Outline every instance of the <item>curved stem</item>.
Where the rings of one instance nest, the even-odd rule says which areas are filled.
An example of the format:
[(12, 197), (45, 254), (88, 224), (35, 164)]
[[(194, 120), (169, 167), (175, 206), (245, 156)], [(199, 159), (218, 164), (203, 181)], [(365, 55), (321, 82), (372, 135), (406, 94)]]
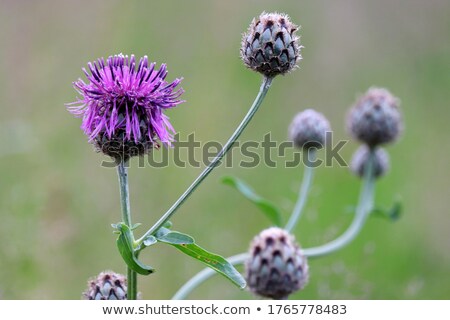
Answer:
[(141, 243), (145, 238), (154, 233), (169, 220), (176, 211), (215, 167), (219, 165), (220, 161), (229, 150), (241, 134), (252, 118), (258, 109), (266, 95), (274, 78), (264, 77), (260, 90), (250, 109), (240, 124), (232, 135), (222, 149), (205, 169), (179, 198), (159, 220), (136, 242)]
[(369, 156), (369, 160), (366, 166), (363, 179), (363, 183), (360, 195), (360, 197), (355, 216), (349, 228), (338, 238), (326, 244), (316, 247), (305, 249), (304, 253), (307, 257), (312, 258), (320, 257), (336, 251), (342, 248), (354, 240), (361, 230), (364, 225), (366, 220), (373, 208), (373, 204), (375, 179), (373, 175), (373, 169), (374, 153), (371, 149)]
[[(128, 227), (132, 228), (131, 214), (130, 205), (129, 194), (128, 173), (127, 164), (122, 161), (117, 166), (118, 179), (119, 177), (120, 197), (122, 217), (124, 222)], [(128, 287), (127, 292), (127, 296), (128, 300), (136, 300), (137, 296), (137, 273), (128, 267), (127, 268), (127, 285)]]
[[(314, 168), (311, 164), (311, 166), (305, 165), (304, 175), (301, 186), (298, 199), (288, 222), (285, 227), (285, 230), (289, 232), (293, 232), (292, 231), (298, 222), (300, 218), (307, 199), (308, 195), (312, 182), (313, 178)], [(316, 153), (316, 149), (308, 149), (305, 153), (308, 158), (308, 161), (311, 162), (315, 160)]]
[[(210, 268), (206, 268), (199, 272), (181, 287), (175, 294), (172, 298), (172, 300), (181, 300), (185, 299), (188, 295), (190, 293), (202, 283), (217, 273), (217, 272)], [(227, 259), (232, 265), (236, 265), (243, 264), (247, 258), (247, 253), (243, 253), (227, 258)]]

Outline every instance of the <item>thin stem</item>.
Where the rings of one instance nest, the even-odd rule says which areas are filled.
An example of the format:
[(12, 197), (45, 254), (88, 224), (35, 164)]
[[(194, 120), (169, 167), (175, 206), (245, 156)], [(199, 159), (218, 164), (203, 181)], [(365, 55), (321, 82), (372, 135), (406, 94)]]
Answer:
[(219, 165), (220, 161), (229, 150), (241, 134), (252, 118), (258, 109), (266, 95), (274, 78), (264, 77), (260, 90), (251, 107), (245, 117), (219, 153), (216, 156), (212, 161), (196, 179), (171, 207), (137, 242), (141, 243), (145, 238), (154, 233), (169, 220), (176, 211), (215, 167)]
[(127, 164), (122, 161), (117, 165), (117, 170), (119, 181), (120, 192), (121, 206), (122, 218), (124, 222), (127, 226), (131, 227), (131, 215), (129, 195), (128, 172)]
[(137, 273), (131, 269), (132, 268), (127, 267), (127, 300), (137, 300)]
[[(294, 229), (300, 218), (307, 199), (310, 188), (312, 183), (314, 171), (314, 167), (311, 165), (305, 165), (304, 175), (299, 193), (299, 196), (293, 211), (289, 220), (285, 228), (286, 231), (290, 232)], [(310, 163), (315, 160), (316, 153), (316, 149), (309, 149), (305, 151), (306, 158), (307, 156)]]
[[(129, 195), (128, 172), (127, 164), (122, 161), (117, 165), (117, 170), (119, 181), (120, 193), (120, 197), (122, 217), (123, 220), (126, 225), (131, 228), (132, 224), (131, 217), (130, 202)], [(127, 268), (127, 283), (128, 287), (127, 292), (127, 296), (128, 300), (136, 300), (137, 296), (137, 273), (128, 267)]]
[(363, 183), (355, 216), (349, 228), (338, 238), (326, 244), (319, 246), (303, 250), (305, 255), (310, 258), (314, 258), (324, 256), (336, 251), (344, 247), (356, 238), (356, 237), (360, 232), (373, 208), (373, 204), (375, 179), (373, 175), (373, 169), (374, 153), (372, 149), (369, 156), (369, 160), (366, 166), (363, 179)]
[[(199, 272), (181, 287), (175, 294), (172, 298), (172, 300), (182, 300), (186, 298), (190, 293), (202, 283), (217, 273), (217, 272), (210, 268), (206, 268)], [(227, 259), (232, 265), (236, 265), (243, 264), (247, 258), (247, 253), (243, 253), (227, 258)]]

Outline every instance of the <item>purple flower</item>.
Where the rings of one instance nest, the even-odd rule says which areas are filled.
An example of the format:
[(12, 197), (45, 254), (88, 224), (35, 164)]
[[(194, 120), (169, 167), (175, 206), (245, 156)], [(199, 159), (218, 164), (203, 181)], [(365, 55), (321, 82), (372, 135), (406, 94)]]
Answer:
[(162, 111), (176, 106), (184, 101), (178, 99), (184, 91), (182, 88), (176, 89), (182, 79), (176, 79), (170, 83), (165, 80), (167, 74), (166, 65), (162, 64), (159, 70), (155, 70), (155, 63), (149, 64), (147, 55), (140, 59), (137, 67), (134, 55), (129, 56), (121, 54), (109, 57), (106, 61), (102, 58), (88, 64), (89, 71), (83, 68), (89, 83), (86, 83), (81, 79), (73, 83), (74, 87), (82, 96), (78, 101), (68, 104), (68, 110), (73, 114), (83, 118), (81, 127), (97, 149), (113, 157), (120, 155), (126, 157), (148, 153), (152, 147), (157, 146), (156, 137), (164, 144), (170, 146), (173, 139), (174, 130), (167, 117)]

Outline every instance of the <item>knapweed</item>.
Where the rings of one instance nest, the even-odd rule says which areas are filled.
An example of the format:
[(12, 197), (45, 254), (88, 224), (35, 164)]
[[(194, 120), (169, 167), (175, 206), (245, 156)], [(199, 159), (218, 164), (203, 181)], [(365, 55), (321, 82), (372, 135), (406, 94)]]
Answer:
[(306, 109), (295, 116), (289, 127), (289, 137), (296, 147), (304, 149), (315, 148), (320, 149), (325, 145), (326, 133), (331, 131), (330, 125), (327, 119), (322, 114), (310, 109)]
[(174, 130), (167, 117), (164, 113), (165, 109), (173, 108), (184, 101), (178, 99), (183, 92), (182, 88), (176, 89), (182, 79), (176, 79), (170, 83), (165, 80), (168, 73), (164, 63), (157, 70), (155, 63), (149, 64), (147, 56), (142, 57), (137, 65), (134, 55), (129, 56), (120, 54), (109, 57), (106, 61), (102, 58), (88, 64), (89, 71), (83, 68), (87, 78), (87, 83), (80, 79), (72, 84), (81, 96), (76, 102), (67, 105), (71, 113), (82, 118), (81, 127), (97, 151), (102, 152), (118, 161), (125, 161), (132, 157), (146, 154), (159, 145), (157, 140), (166, 145), (170, 145), (173, 140)]
[[(355, 152), (352, 158), (350, 168), (353, 173), (360, 177), (364, 177), (364, 171), (369, 159), (370, 150), (367, 145), (361, 145)], [(376, 178), (383, 176), (387, 172), (389, 168), (389, 156), (387, 152), (381, 147), (377, 147), (374, 151), (373, 169), (373, 176)]]
[(392, 142), (396, 140), (402, 131), (402, 119), (399, 108), (399, 99), (393, 96), (388, 90), (381, 88), (370, 88), (355, 104), (348, 113), (347, 122), (348, 131), (358, 140), (372, 147), (382, 144)]
[(303, 288), (307, 282), (309, 277), (307, 260), (296, 243), (294, 237), (284, 230), (276, 227), (272, 227), (263, 231), (253, 239), (249, 251), (249, 257), (245, 265), (247, 283), (250, 290), (257, 295), (274, 299), (286, 299), (291, 294)]
[(112, 271), (105, 271), (100, 273), (97, 277), (93, 278), (88, 281), (88, 286), (87, 290), (83, 294), (83, 298), (86, 300), (127, 300), (127, 284), (125, 276), (120, 274), (115, 273)]
[(287, 15), (276, 13), (267, 13), (263, 12), (258, 18), (254, 18), (247, 31), (243, 36), (241, 48), (241, 58), (246, 66), (268, 77), (273, 77), (279, 74), (285, 74), (293, 69), (301, 58), (300, 49), (303, 47), (299, 45), (299, 37), (295, 34), (299, 27), (293, 24)]

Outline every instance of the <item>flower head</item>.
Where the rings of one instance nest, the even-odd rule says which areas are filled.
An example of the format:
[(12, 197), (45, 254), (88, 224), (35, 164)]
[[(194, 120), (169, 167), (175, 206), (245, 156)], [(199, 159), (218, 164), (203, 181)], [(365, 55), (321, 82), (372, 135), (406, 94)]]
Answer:
[(273, 77), (279, 74), (284, 74), (295, 68), (297, 61), (301, 59), (300, 50), (303, 47), (299, 45), (299, 37), (295, 34), (299, 27), (293, 24), (287, 15), (276, 13), (267, 13), (263, 12), (258, 18), (254, 18), (247, 31), (243, 36), (241, 48), (241, 58), (246, 66), (268, 77)]
[(103, 271), (98, 276), (93, 278), (88, 281), (88, 288), (83, 294), (83, 298), (86, 300), (127, 300), (127, 285), (125, 276), (120, 274), (115, 273), (112, 271)]
[(355, 104), (348, 113), (347, 122), (348, 131), (357, 139), (371, 147), (395, 141), (398, 137), (403, 129), (402, 118), (400, 113), (399, 102), (398, 98), (394, 97), (388, 90), (381, 88), (370, 88)]
[[(365, 168), (368, 162), (370, 149), (367, 145), (361, 145), (355, 152), (352, 157), (350, 168), (353, 173), (358, 176), (362, 178), (364, 175)], [(389, 170), (389, 155), (382, 147), (378, 147), (374, 150), (373, 171), (373, 175), (376, 179), (382, 176)]]
[(274, 299), (285, 299), (291, 294), (303, 288), (306, 284), (309, 277), (308, 266), (306, 258), (296, 243), (295, 238), (283, 229), (275, 227), (272, 227), (264, 230), (254, 238), (250, 246), (249, 255), (250, 256), (245, 265), (247, 282), (250, 290), (258, 295)]
[(295, 146), (299, 148), (308, 149), (313, 147), (318, 149), (324, 147), (327, 132), (331, 131), (330, 125), (327, 119), (322, 114), (311, 109), (306, 109), (295, 116), (289, 128), (289, 138), (294, 142)]
[(176, 79), (170, 83), (165, 80), (168, 73), (163, 63), (157, 71), (155, 63), (149, 64), (147, 56), (142, 57), (137, 65), (134, 55), (129, 56), (120, 54), (109, 57), (106, 61), (102, 58), (88, 64), (89, 71), (83, 68), (87, 78), (87, 83), (80, 79), (74, 83), (74, 88), (81, 94), (82, 98), (68, 105), (68, 109), (72, 114), (82, 117), (82, 123), (81, 127), (97, 150), (118, 159), (126, 159), (132, 156), (148, 153), (153, 147), (158, 146), (157, 139), (165, 145), (170, 145), (173, 140), (174, 130), (163, 110), (173, 108), (184, 101), (178, 99), (184, 91), (176, 88), (182, 79)]

